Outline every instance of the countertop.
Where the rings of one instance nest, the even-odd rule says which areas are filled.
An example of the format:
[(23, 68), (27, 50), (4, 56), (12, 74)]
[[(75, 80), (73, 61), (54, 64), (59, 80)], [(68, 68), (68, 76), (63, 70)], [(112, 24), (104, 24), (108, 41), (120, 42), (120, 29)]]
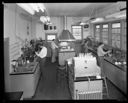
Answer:
[(104, 57), (104, 60), (110, 63), (115, 66), (119, 69), (126, 72), (127, 65), (116, 65), (113, 61), (112, 63), (112, 59), (109, 57)]
[[(104, 60), (110, 63), (115, 66), (119, 69), (121, 69), (121, 70), (126, 72), (127, 65), (116, 65), (113, 61), (112, 63), (112, 58), (110, 57), (104, 57)], [(91, 48), (89, 48), (90, 51), (95, 54), (96, 57), (97, 55), (96, 51)]]
[(15, 72), (10, 73), (10, 75), (16, 75), (29, 74), (33, 74), (35, 71), (38, 64), (38, 62), (30, 62), (32, 63), (28, 63), (25, 65), (17, 67), (17, 71)]
[(95, 76), (87, 76), (83, 77), (76, 77), (74, 81), (74, 82), (87, 81), (91, 81), (102, 80), (102, 78), (98, 78)]

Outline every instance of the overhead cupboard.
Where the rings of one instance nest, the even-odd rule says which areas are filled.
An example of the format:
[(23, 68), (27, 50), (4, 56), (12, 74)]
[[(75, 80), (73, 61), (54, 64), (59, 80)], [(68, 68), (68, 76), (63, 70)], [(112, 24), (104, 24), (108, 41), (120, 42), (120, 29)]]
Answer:
[(94, 24), (94, 35), (95, 41), (102, 42), (106, 44), (115, 48), (118, 48), (122, 50), (126, 50), (126, 19), (121, 19), (123, 20), (118, 20), (109, 22), (101, 23)]

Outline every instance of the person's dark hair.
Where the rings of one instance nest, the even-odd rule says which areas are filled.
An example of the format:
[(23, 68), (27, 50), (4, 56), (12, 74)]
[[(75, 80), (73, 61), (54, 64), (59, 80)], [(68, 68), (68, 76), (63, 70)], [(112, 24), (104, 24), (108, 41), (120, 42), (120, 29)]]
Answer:
[(38, 43), (37, 45), (36, 43), (35, 50), (36, 52), (41, 50), (40, 43)]
[(99, 46), (103, 44), (102, 42), (99, 42)]
[(88, 41), (86, 39), (84, 43), (87, 43)]
[(55, 39), (52, 39), (53, 42)]

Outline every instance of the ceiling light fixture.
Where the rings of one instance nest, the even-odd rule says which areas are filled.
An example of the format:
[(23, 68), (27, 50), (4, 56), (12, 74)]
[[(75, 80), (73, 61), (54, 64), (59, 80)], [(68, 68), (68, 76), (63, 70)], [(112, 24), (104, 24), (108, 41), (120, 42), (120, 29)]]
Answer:
[(92, 19), (91, 23), (101, 22), (104, 21), (104, 18), (97, 18), (93, 20)]
[(32, 15), (34, 15), (35, 11), (26, 3), (18, 3), (16, 4), (25, 10)]
[(80, 25), (85, 25), (87, 23), (81, 22)]
[(40, 21), (47, 24), (51, 24), (50, 21), (50, 17), (48, 16), (41, 16), (40, 19)]
[(43, 3), (17, 3), (18, 7), (19, 6), (28, 12), (33, 15), (36, 13), (34, 12), (39, 12), (40, 9), (43, 13), (45, 9), (45, 5), (44, 7)]

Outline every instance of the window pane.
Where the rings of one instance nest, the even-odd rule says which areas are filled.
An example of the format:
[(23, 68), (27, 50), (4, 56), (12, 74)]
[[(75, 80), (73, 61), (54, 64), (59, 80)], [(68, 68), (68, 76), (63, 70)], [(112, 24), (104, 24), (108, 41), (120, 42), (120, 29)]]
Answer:
[(54, 35), (47, 35), (47, 40), (51, 40), (55, 39), (56, 36)]
[(80, 40), (83, 38), (81, 36), (83, 35), (81, 34), (82, 32), (82, 27), (80, 26), (72, 26), (72, 33), (75, 38), (75, 39)]
[(108, 24), (104, 24), (103, 27), (104, 28), (108, 28)]
[(112, 28), (120, 28), (120, 23), (113, 23), (112, 26)]
[(100, 25), (96, 25), (96, 28), (100, 28)]

